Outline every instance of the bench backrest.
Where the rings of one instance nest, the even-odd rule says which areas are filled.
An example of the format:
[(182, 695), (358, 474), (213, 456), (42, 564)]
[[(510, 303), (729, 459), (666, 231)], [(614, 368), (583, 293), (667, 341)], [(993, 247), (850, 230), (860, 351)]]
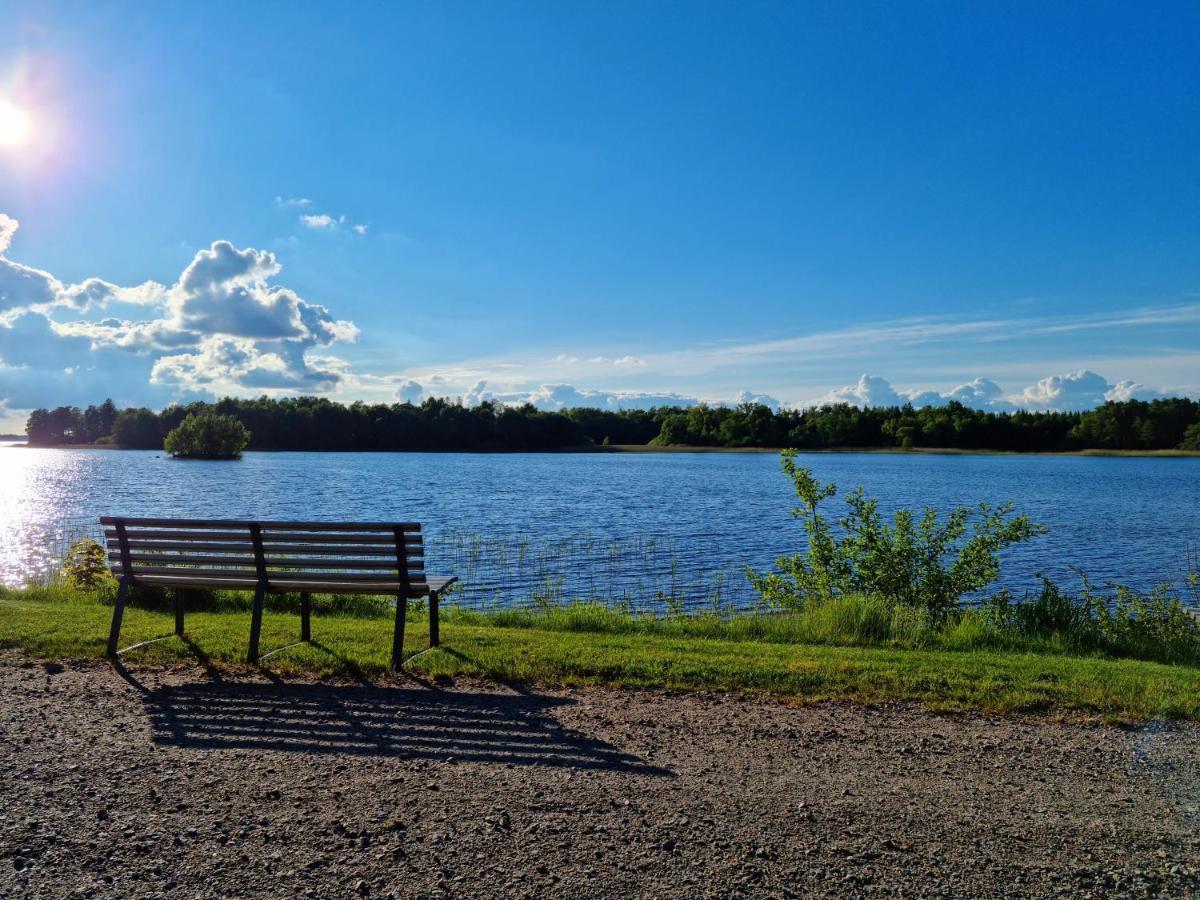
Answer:
[(101, 516), (112, 574), (148, 584), (237, 589), (253, 589), (260, 585), (271, 591), (402, 594), (418, 597), (427, 592), (422, 539), (419, 523), (361, 523), (125, 518)]

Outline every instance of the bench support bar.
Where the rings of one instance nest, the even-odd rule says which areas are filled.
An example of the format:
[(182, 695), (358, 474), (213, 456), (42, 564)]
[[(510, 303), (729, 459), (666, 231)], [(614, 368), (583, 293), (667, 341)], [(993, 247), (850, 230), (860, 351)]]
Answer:
[(394, 671), (399, 671), (403, 663), (403, 649), (405, 625), (407, 610), (407, 595), (398, 595), (396, 603), (396, 616), (394, 630), (391, 666)]
[(114, 605), (114, 610), (107, 647), (107, 655), (111, 658), (116, 658), (118, 651), (118, 644), (123, 614), (129, 591), (129, 582), (127, 578), (122, 578), (120, 582)]
[(438, 606), (439, 598), (437, 591), (430, 591), (429, 596), (429, 640), (431, 648), (439, 646), (440, 642), (439, 627), (439, 610)]
[(252, 610), (252, 616), (248, 658), (249, 664), (257, 664), (259, 660), (259, 650), (265, 594), (265, 582), (260, 582), (255, 592)]

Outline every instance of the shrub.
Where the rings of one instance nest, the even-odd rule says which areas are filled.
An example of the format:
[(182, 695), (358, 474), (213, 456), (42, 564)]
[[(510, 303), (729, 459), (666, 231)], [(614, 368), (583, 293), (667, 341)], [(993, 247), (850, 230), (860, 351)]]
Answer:
[(943, 519), (930, 507), (918, 515), (909, 510), (897, 510), (890, 525), (882, 520), (876, 499), (866, 497), (861, 487), (847, 495), (848, 514), (833, 526), (819, 511), (821, 502), (837, 495), (836, 485), (819, 483), (810, 470), (796, 465), (796, 450), (784, 450), (781, 463), (803, 504), (791, 513), (804, 521), (808, 539), (808, 551), (777, 559), (776, 571), (765, 575), (748, 568), (746, 574), (768, 608), (801, 609), (808, 601), (860, 594), (924, 608), (937, 620), (959, 605), (963, 596), (981, 590), (999, 578), (999, 551), (1044, 533), (1046, 528), (1012, 512), (1011, 504), (956, 508)]
[(63, 564), (63, 574), (71, 586), (85, 590), (94, 590), (106, 586), (113, 580), (108, 567), (107, 554), (102, 546), (90, 538), (84, 538), (71, 545)]
[(249, 442), (250, 434), (240, 421), (231, 416), (208, 412), (190, 414), (174, 429), (167, 436), (164, 442), (164, 449), (174, 457), (202, 459), (238, 459)]
[(1089, 606), (1094, 606), (1099, 614), (1098, 623), (1103, 649), (1112, 655), (1146, 659), (1169, 663), (1195, 663), (1200, 660), (1200, 623), (1166, 585), (1159, 585), (1146, 595), (1120, 585), (1113, 585), (1114, 596), (1106, 598), (1096, 596), (1085, 578), (1083, 592)]

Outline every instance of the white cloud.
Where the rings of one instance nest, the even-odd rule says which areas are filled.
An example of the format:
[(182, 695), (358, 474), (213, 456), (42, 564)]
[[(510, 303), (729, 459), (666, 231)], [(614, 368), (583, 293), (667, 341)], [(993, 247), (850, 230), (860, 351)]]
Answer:
[(872, 376), (864, 373), (856, 384), (834, 389), (811, 405), (844, 403), (864, 408), (897, 406), (907, 402), (907, 398), (903, 397), (895, 391), (887, 380), (878, 376)]
[(484, 401), (489, 401), (511, 406), (529, 403), (544, 411), (557, 411), (574, 407), (596, 408), (615, 411), (625, 409), (647, 409), (658, 406), (691, 406), (700, 402), (695, 398), (672, 393), (579, 389), (567, 384), (545, 384), (530, 390), (492, 390), (486, 380), (480, 380), (461, 396), (465, 405), (472, 406)]
[[(99, 381), (94, 372), (102, 365), (106, 393), (112, 384), (128, 384), (137, 402), (195, 392), (283, 391), (328, 392), (346, 376), (347, 364), (335, 357), (314, 355), (316, 348), (355, 341), (360, 331), (352, 322), (334, 318), (324, 306), (308, 302), (288, 288), (272, 283), (282, 268), (273, 253), (218, 241), (196, 254), (172, 287), (150, 282), (129, 289), (94, 277), (66, 287), (51, 275), (0, 256), (0, 356), (6, 368), (0, 375), (0, 399), (17, 408), (76, 401), (79, 391), (63, 378), (90, 383), (94, 392)], [(81, 317), (88, 310), (121, 304), (140, 306), (149, 315), (136, 319), (109, 316), (97, 319)], [(18, 225), (7, 215), (1, 223), (8, 246)]]
[(368, 233), (370, 226), (365, 223), (350, 224), (349, 218), (346, 213), (332, 214), (313, 210), (313, 201), (308, 197), (292, 198), (285, 198), (281, 196), (276, 196), (275, 201), (278, 206), (287, 208), (311, 210), (298, 215), (298, 222), (305, 227), (313, 230), (324, 231), (333, 231), (348, 225), (349, 229), (358, 235), (363, 236)]
[(1129, 380), (1112, 384), (1095, 372), (1085, 369), (1063, 375), (1049, 376), (1026, 388), (1014, 402), (1020, 407), (1030, 409), (1081, 410), (1093, 409), (1107, 401), (1148, 400), (1165, 395), (1161, 392)]
[(1071, 373), (1049, 376), (1026, 388), (1016, 399), (1017, 406), (1028, 409), (1043, 409), (1066, 410), (1089, 409), (1105, 403), (1105, 395), (1114, 387), (1105, 378), (1086, 369)]
[(828, 404), (845, 403), (860, 407), (894, 407), (909, 404), (917, 408), (928, 406), (940, 406), (952, 400), (974, 408), (995, 411), (1007, 411), (1016, 407), (1003, 396), (1003, 389), (995, 382), (986, 378), (978, 378), (960, 385), (944, 393), (931, 390), (897, 390), (885, 377), (863, 374), (857, 383), (835, 389), (814, 400), (799, 404), (801, 408)]
[(1003, 389), (996, 382), (986, 378), (978, 377), (971, 381), (961, 385), (942, 395), (946, 401), (955, 401), (974, 408), (999, 411), (1011, 408), (1011, 403), (1003, 398)]
[(61, 284), (48, 273), (20, 264), (0, 255), (0, 323), (10, 320), (24, 311), (39, 307), (47, 308), (55, 302), (62, 288)]
[(943, 393), (936, 391), (896, 390), (886, 378), (864, 374), (856, 384), (832, 390), (825, 395), (800, 406), (814, 406), (829, 403), (846, 403), (861, 407), (894, 407), (909, 403), (915, 407), (938, 406), (954, 400), (972, 408), (998, 412), (1020, 409), (1035, 411), (1081, 411), (1095, 408), (1109, 401), (1136, 399), (1148, 400), (1166, 395), (1162, 392), (1131, 381), (1124, 381), (1113, 384), (1097, 373), (1084, 369), (1075, 372), (1045, 377), (1016, 394), (1006, 395), (1000, 385), (988, 378), (977, 378)]
[(299, 217), (300, 223), (311, 229), (330, 229), (336, 226), (337, 222), (332, 216), (325, 214), (304, 214)]
[(735, 405), (750, 404), (766, 406), (774, 411), (778, 411), (782, 405), (778, 399), (772, 396), (765, 394), (758, 394), (748, 391), (743, 391), (736, 396)]
[(5, 253), (10, 245), (13, 237), (19, 226), (19, 222), (6, 214), (0, 212), (0, 254)]
[(1169, 396), (1165, 393), (1130, 380), (1124, 380), (1114, 385), (1105, 395), (1106, 400), (1117, 402), (1132, 400), (1150, 400)]
[(625, 355), (617, 357), (611, 357), (602, 355), (584, 356), (560, 354), (553, 358), (553, 362), (564, 366), (589, 368), (588, 367), (636, 369), (646, 367), (646, 360), (633, 355)]
[(401, 402), (417, 404), (421, 403), (424, 397), (424, 386), (418, 381), (412, 379), (408, 379), (400, 383), (395, 392), (395, 399)]
[(263, 344), (245, 339), (216, 336), (205, 338), (196, 352), (164, 356), (155, 362), (151, 372), (151, 383), (180, 386), (195, 389), (209, 387), (223, 392), (243, 388), (313, 392), (322, 393), (333, 389), (342, 377), (344, 366), (339, 360), (327, 358), (307, 358), (282, 344), (274, 349), (266, 349)]

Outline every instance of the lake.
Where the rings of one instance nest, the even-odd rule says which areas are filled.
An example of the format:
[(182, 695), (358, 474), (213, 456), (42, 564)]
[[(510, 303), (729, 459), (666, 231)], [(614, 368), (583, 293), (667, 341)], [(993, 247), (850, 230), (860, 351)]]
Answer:
[[(803, 528), (789, 513), (795, 499), (774, 453), (385, 454), (251, 453), (235, 463), (172, 460), (160, 452), (0, 448), (0, 580), (12, 586), (54, 569), (67, 541), (82, 533), (95, 533), (98, 515), (421, 521), (431, 542), (430, 570), (466, 576), (460, 603), (493, 604), (583, 596), (629, 600), (639, 606), (661, 607), (665, 596), (681, 597), (689, 608), (718, 602), (742, 607), (754, 599), (740, 572), (744, 564), (768, 568), (776, 557), (802, 546)], [(902, 506), (948, 509), (957, 504), (1006, 501), (1051, 529), (1047, 535), (1006, 554), (1004, 583), (1019, 592), (1035, 587), (1037, 572), (1074, 582), (1071, 566), (1080, 566), (1097, 584), (1112, 580), (1142, 588), (1163, 580), (1180, 581), (1188, 548), (1200, 548), (1200, 459), (838, 453), (805, 455), (804, 464), (845, 491), (861, 483), (887, 513)], [(841, 515), (840, 497), (828, 506), (830, 515)]]

